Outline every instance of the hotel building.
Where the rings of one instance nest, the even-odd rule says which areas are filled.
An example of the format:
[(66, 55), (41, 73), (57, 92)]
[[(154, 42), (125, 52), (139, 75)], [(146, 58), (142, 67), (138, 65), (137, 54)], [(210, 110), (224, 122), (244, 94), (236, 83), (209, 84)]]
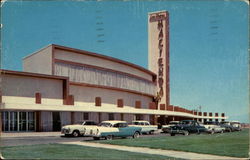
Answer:
[(169, 76), (169, 15), (165, 10), (160, 12), (149, 13), (148, 18), (148, 52), (148, 57), (149, 69), (115, 58), (91, 52), (67, 47), (53, 44), (46, 47), (28, 56), (23, 59), (23, 72), (6, 70), (0, 70), (1, 76), (1, 90), (0, 94), (1, 114), (1, 130), (5, 132), (10, 131), (59, 131), (63, 125), (79, 123), (85, 120), (93, 120), (98, 123), (104, 120), (124, 120), (130, 122), (133, 120), (147, 120), (154, 124), (165, 124), (173, 120), (177, 120), (192, 119), (200, 121), (214, 120), (215, 121), (223, 121), (227, 118), (224, 113), (215, 113), (199, 112), (172, 105), (170, 103)]

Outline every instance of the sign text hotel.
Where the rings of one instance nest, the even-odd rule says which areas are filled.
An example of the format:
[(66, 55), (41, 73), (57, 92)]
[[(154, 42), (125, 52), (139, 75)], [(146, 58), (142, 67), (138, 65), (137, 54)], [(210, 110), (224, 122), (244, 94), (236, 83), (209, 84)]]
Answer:
[(162, 56), (163, 50), (163, 34), (164, 36), (163, 29), (163, 20), (166, 20), (166, 16), (161, 14), (151, 15), (149, 21), (152, 22), (158, 22), (157, 28), (158, 30), (158, 87), (159, 85), (158, 94), (161, 96), (159, 97), (163, 97), (164, 93), (163, 89), (164, 79), (164, 69), (163, 54)]

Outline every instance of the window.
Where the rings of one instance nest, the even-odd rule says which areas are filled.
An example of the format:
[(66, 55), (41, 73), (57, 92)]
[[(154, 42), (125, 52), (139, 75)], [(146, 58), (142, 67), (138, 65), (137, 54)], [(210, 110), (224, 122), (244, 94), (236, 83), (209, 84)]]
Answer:
[(143, 120), (143, 115), (139, 114), (136, 114), (135, 117), (136, 120)]
[(10, 112), (10, 131), (17, 131), (17, 120), (18, 122), (17, 117), (17, 112)]
[(95, 100), (95, 106), (101, 106), (101, 97), (96, 97)]
[(86, 125), (98, 125), (93, 121), (87, 121), (83, 124)]
[(139, 122), (132, 122), (133, 125), (139, 125)]
[(89, 120), (89, 113), (83, 113), (83, 120)]
[(117, 102), (117, 106), (119, 107), (123, 107), (124, 106), (123, 99), (118, 99)]
[(22, 131), (26, 131), (26, 120), (27, 120), (26, 116), (26, 112), (19, 112), (19, 130)]
[(35, 118), (34, 112), (28, 112), (28, 130), (35, 130), (35, 122), (34, 118)]
[(8, 118), (9, 120), (9, 112), (2, 112), (2, 119), (3, 117), (2, 123), (3, 121), (2, 127), (2, 131), (8, 131), (9, 129), (9, 123)]
[(2, 122), (3, 122), (2, 126), (2, 130), (5, 131), (34, 131), (35, 129), (35, 113), (33, 112), (12, 112), (6, 111), (1, 113), (2, 115)]
[(126, 123), (122, 123), (122, 127), (128, 127), (128, 124)]
[(128, 124), (126, 123), (116, 123), (118, 124), (114, 124), (113, 127), (119, 128), (123, 128), (128, 126)]
[(97, 126), (110, 127), (112, 126), (112, 124), (105, 122), (101, 123)]
[(110, 113), (108, 114), (109, 120), (114, 120), (114, 114), (113, 113)]

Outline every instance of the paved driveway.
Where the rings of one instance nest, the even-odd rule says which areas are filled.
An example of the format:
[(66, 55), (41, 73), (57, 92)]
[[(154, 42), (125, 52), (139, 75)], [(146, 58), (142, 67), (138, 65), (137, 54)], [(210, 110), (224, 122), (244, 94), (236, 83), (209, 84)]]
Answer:
[[(69, 142), (91, 141), (93, 141), (93, 138), (91, 137), (66, 137), (59, 132), (26, 132), (21, 133), (3, 133), (1, 136), (0, 142), (1, 146), (10, 146), (25, 145), (44, 144), (54, 143)], [(169, 136), (169, 134), (161, 134), (157, 133), (159, 134), (149, 135), (141, 135), (141, 137), (154, 137), (165, 136)]]

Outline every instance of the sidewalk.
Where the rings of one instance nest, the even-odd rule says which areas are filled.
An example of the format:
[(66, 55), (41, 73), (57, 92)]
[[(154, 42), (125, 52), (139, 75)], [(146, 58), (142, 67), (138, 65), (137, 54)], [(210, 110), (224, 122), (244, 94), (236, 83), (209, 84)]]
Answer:
[(2, 133), (4, 132), (0, 133), (0, 137), (2, 138), (6, 138), (11, 137), (11, 138), (16, 137), (35, 137), (33, 136), (41, 137), (39, 136), (44, 137), (44, 136), (51, 137), (55, 137), (63, 135), (60, 133), (62, 132), (11, 132), (7, 133), (7, 132)]
[(118, 150), (125, 151), (148, 154), (153, 154), (171, 157), (175, 158), (188, 159), (204, 159), (202, 160), (209, 159), (214, 159), (218, 160), (218, 159), (222, 160), (226, 160), (247, 159), (245, 158), (240, 158), (223, 156), (219, 156), (206, 154), (202, 154), (189, 152), (178, 151), (170, 150), (154, 149), (142, 147), (134, 147), (122, 146), (106, 144), (95, 143), (87, 142), (63, 142), (59, 144), (67, 144), (80, 145), (84, 146), (100, 148), (113, 149)]
[[(2, 132), (1, 134), (0, 132), (0, 137), (6, 138), (11, 137), (11, 138), (16, 137), (26, 137), (37, 136), (41, 136), (54, 137), (64, 135), (60, 133), (62, 132)], [(162, 130), (157, 130), (155, 133), (155, 134), (159, 134), (161, 131)]]

